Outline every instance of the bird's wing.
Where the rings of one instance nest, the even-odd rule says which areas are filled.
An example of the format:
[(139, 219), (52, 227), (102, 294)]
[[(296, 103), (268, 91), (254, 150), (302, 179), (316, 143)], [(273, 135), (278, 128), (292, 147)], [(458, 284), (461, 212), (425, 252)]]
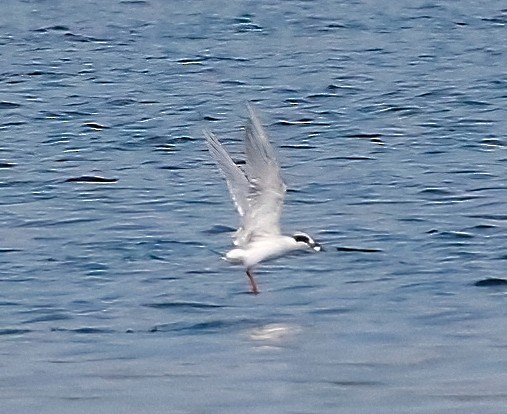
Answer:
[(281, 171), (273, 148), (265, 131), (254, 109), (248, 106), (250, 116), (246, 127), (245, 142), (246, 163), (245, 169), (250, 185), (250, 190), (248, 195), (249, 207), (243, 219), (243, 227), (237, 236), (236, 243), (240, 245), (259, 237), (267, 237), (280, 234), (280, 221), (286, 188), (281, 175)]
[(226, 179), (227, 185), (236, 208), (241, 217), (244, 219), (249, 209), (249, 201), (248, 197), (249, 191), (249, 182), (242, 170), (236, 165), (230, 156), (214, 134), (208, 131), (204, 130), (204, 134), (206, 138), (207, 145), (209, 150)]

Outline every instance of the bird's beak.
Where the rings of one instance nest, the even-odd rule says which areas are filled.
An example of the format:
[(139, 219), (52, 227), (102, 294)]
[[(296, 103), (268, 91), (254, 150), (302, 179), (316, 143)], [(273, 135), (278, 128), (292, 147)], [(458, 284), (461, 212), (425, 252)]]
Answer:
[(324, 249), (320, 244), (316, 243), (312, 246), (312, 249), (317, 252), (324, 251)]

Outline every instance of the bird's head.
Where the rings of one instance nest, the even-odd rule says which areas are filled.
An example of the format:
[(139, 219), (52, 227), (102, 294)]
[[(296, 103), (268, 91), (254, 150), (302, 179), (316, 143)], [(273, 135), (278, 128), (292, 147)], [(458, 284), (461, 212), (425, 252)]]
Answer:
[(298, 245), (300, 245), (303, 247), (307, 247), (312, 249), (313, 250), (318, 252), (323, 250), (322, 246), (318, 243), (311, 237), (307, 234), (302, 232), (297, 232), (292, 236)]

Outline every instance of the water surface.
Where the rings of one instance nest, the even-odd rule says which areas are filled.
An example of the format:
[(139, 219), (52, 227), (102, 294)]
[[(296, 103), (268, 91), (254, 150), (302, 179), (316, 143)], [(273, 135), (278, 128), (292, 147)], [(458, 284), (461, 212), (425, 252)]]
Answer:
[[(475, 283), (490, 279), (506, 280), (506, 188), (505, 183), (507, 116), (506, 36), (507, 10), (502, 2), (412, 2), (407, 5), (389, 2), (242, 2), (89, 1), (80, 3), (50, 1), (6, 1), (0, 19), (0, 132), (0, 399), (4, 412), (241, 413), (423, 413), (502, 412), (507, 402), (506, 288), (500, 283)], [(202, 128), (214, 129), (239, 161), (247, 100), (257, 107), (277, 149), (289, 188), (283, 226), (289, 231), (304, 230), (326, 245), (325, 253), (285, 257), (257, 269), (262, 295), (250, 296), (243, 269), (225, 264), (218, 256), (230, 246), (229, 232), (238, 224), (225, 186), (203, 143)]]

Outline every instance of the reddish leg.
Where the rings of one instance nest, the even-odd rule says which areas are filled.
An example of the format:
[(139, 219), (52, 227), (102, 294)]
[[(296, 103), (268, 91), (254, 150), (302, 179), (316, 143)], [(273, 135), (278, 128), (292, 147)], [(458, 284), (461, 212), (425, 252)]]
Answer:
[(258, 294), (259, 292), (256, 282), (253, 275), (250, 271), (250, 269), (247, 269), (246, 272), (247, 276), (248, 276), (251, 288), (251, 292), (254, 294)]

